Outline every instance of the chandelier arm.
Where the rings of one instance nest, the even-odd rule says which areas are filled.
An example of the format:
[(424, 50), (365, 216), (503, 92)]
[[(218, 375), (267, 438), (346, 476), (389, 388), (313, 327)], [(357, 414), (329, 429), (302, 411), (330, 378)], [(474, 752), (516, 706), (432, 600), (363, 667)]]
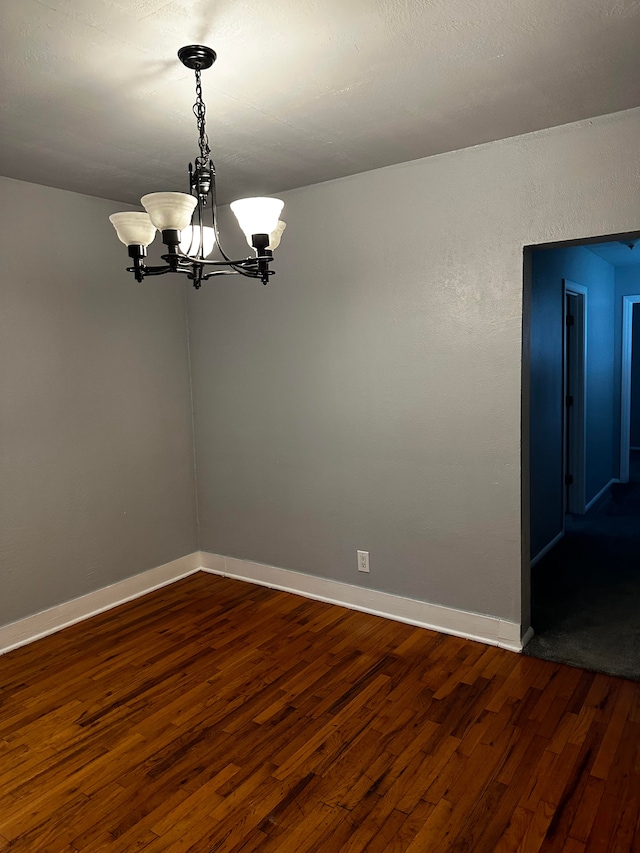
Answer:
[[(220, 240), (220, 237), (217, 225), (217, 218), (218, 217), (214, 216), (214, 228), (216, 240), (216, 244), (220, 253), (224, 259), (224, 263), (230, 264), (232, 265), (240, 262), (235, 262), (231, 260), (222, 247)], [(215, 210), (217, 214), (217, 205)]]
[(252, 267), (257, 267), (257, 262), (261, 260), (272, 260), (271, 256), (260, 255), (238, 260), (227, 259), (225, 254), (225, 260), (213, 260), (194, 258), (178, 252), (173, 256), (163, 255), (162, 259), (171, 257), (176, 258), (177, 256), (179, 263), (192, 265), (196, 264), (204, 266), (230, 266), (234, 268), (246, 269)]
[(207, 261), (207, 263), (219, 264), (220, 265), (227, 264), (235, 270), (240, 271), (240, 265), (252, 261), (257, 260), (257, 258), (247, 258), (241, 261), (232, 261), (223, 248), (220, 242), (220, 233), (218, 230), (218, 218), (216, 214), (218, 213), (217, 204), (214, 210), (213, 223), (213, 227), (216, 237), (216, 244), (220, 253), (224, 259), (223, 261)]
[[(260, 256), (234, 261), (196, 259), (178, 253), (173, 255), (162, 256), (163, 260), (171, 258), (178, 260), (178, 266), (173, 268), (169, 265), (162, 267), (145, 267), (142, 274), (159, 275), (172, 271), (184, 273), (190, 278), (195, 279), (197, 270), (202, 269), (206, 266), (221, 267), (231, 267), (231, 270), (212, 271), (211, 275), (220, 274), (237, 274), (253, 278), (263, 278), (264, 274), (258, 267), (258, 261), (263, 260), (271, 260), (271, 256)], [(276, 271), (266, 270), (267, 276), (274, 275)], [(202, 275), (200, 280), (205, 280), (207, 276)]]
[[(203, 258), (198, 258), (198, 263), (225, 266), (229, 266), (242, 275), (240, 265), (244, 262), (234, 261), (230, 258), (222, 247), (218, 225), (218, 201), (216, 189), (216, 170), (210, 157), (210, 152), (208, 148), (208, 140), (205, 136), (207, 146), (208, 170), (202, 154), (196, 160), (196, 180), (191, 179), (191, 187), (197, 191), (198, 204), (197, 208), (198, 222), (201, 228), (204, 220), (204, 212), (206, 205), (205, 197), (210, 198), (211, 220), (216, 247), (224, 259), (223, 261), (208, 261)], [(208, 178), (208, 186), (203, 187), (198, 183), (197, 176), (202, 174), (204, 169)], [(180, 254), (183, 260), (193, 261), (193, 258), (185, 258), (184, 254)], [(194, 112), (198, 115), (196, 108), (199, 104), (194, 104)], [(189, 164), (189, 171), (191, 174), (191, 164)], [(204, 112), (202, 116), (204, 121)]]
[[(212, 277), (224, 275), (241, 275), (252, 278), (261, 278), (261, 274), (255, 273), (243, 272), (235, 270), (218, 270), (206, 274), (202, 276), (201, 280), (205, 281)], [(275, 274), (272, 270), (269, 274)]]
[(190, 271), (182, 267), (175, 268), (168, 265), (162, 266), (143, 266), (137, 267), (130, 267), (126, 268), (126, 271), (138, 274), (143, 277), (163, 275), (172, 272), (177, 272), (186, 274)]
[(156, 275), (161, 275), (173, 271), (171, 267), (167, 266), (157, 267), (151, 267), (143, 265), (139, 267), (130, 267), (126, 268), (127, 272), (139, 273), (143, 276)]
[[(268, 272), (269, 264), (274, 258), (271, 254), (260, 254), (260, 250), (256, 249), (257, 255), (253, 258), (245, 258), (239, 261), (232, 260), (222, 247), (218, 225), (218, 204), (216, 188), (216, 170), (210, 158), (209, 141), (204, 130), (204, 103), (201, 96), (202, 91), (199, 85), (200, 77), (199, 72), (196, 68), (196, 76), (198, 96), (198, 102), (194, 106), (194, 111), (198, 119), (198, 127), (200, 131), (200, 157), (196, 159), (196, 174), (200, 174), (208, 162), (209, 168), (208, 172), (209, 182), (206, 195), (211, 199), (211, 222), (218, 249), (224, 260), (220, 261), (208, 261), (203, 258), (198, 258), (196, 262), (202, 266), (206, 265), (215, 266), (230, 266), (236, 273), (252, 278), (260, 278), (265, 285), (272, 272)], [(198, 223), (201, 230), (204, 217), (205, 194), (198, 191)], [(195, 262), (190, 258), (185, 258), (184, 254), (178, 253), (180, 260)], [(204, 138), (206, 146), (206, 160), (203, 145)], [(204, 278), (200, 275), (197, 280), (201, 282)], [(201, 104), (202, 112), (197, 110)]]
[[(133, 273), (139, 281), (148, 276), (158, 276), (173, 272), (181, 273), (194, 282), (195, 286), (199, 288), (199, 283), (212, 277), (226, 275), (242, 275), (246, 277), (261, 278), (263, 274), (250, 268), (218, 269), (198, 276), (198, 271), (202, 269), (202, 262), (195, 263), (191, 260), (188, 264), (174, 268), (168, 265), (164, 266), (151, 266), (129, 267), (125, 271)], [(227, 262), (207, 262), (211, 264), (228, 266)], [(266, 275), (275, 275), (274, 271), (269, 270)], [(248, 259), (251, 263), (254, 259)]]
[[(218, 216), (217, 193), (215, 178), (211, 181), (210, 193), (211, 197), (212, 223), (217, 247), (224, 261), (222, 262), (216, 262), (220, 265), (224, 263), (229, 265), (240, 274), (245, 274), (238, 265), (242, 262), (234, 261), (227, 255), (222, 246), (218, 226)], [(217, 263), (215, 262), (208, 262), (211, 263)]]
[[(193, 258), (188, 256), (178, 255), (178, 267), (173, 267), (168, 264), (164, 266), (151, 267), (145, 266), (140, 269), (146, 275), (159, 275), (171, 272), (180, 272), (191, 276), (198, 268), (204, 268), (204, 266), (220, 266), (222, 267), (231, 266), (227, 261), (211, 261)], [(235, 262), (232, 268), (235, 274), (250, 274), (245, 271), (254, 266), (255, 259), (250, 258), (245, 261)], [(251, 264), (251, 267), (240, 266), (236, 268), (236, 264), (246, 264)], [(175, 255), (167, 257), (177, 257)], [(127, 268), (129, 269), (133, 270), (136, 268)]]
[(230, 275), (237, 275), (241, 274), (234, 270), (216, 270), (218, 271), (213, 271), (209, 273), (202, 275), (201, 280), (205, 281), (213, 277), (219, 276)]

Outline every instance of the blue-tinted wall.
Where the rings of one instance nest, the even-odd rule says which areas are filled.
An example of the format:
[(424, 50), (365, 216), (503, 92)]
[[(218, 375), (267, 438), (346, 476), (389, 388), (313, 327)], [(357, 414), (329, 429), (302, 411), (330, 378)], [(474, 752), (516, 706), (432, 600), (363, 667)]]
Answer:
[(562, 529), (563, 523), (562, 493), (558, 477), (562, 467), (561, 403), (562, 389), (562, 278), (549, 270), (551, 252), (541, 250), (533, 253), (532, 262), (531, 318), (530, 331), (530, 486), (531, 526), (531, 558), (535, 557)]
[(588, 503), (617, 474), (619, 441), (616, 433), (615, 394), (616, 384), (614, 310), (616, 294), (615, 268), (585, 247), (534, 250), (532, 259), (530, 433), (531, 461), (531, 557), (535, 556), (563, 530), (563, 471), (562, 466), (563, 278), (587, 287), (586, 499)]
[[(616, 375), (620, 377), (621, 367), (622, 327), (622, 315), (623, 297), (629, 295), (640, 295), (640, 266), (621, 266), (616, 268), (615, 309), (614, 313), (615, 333), (615, 363)], [(615, 395), (614, 410), (616, 430), (616, 456), (619, 461), (620, 449), (620, 432), (621, 428), (620, 417), (621, 402), (620, 395), (620, 383), (618, 382), (614, 390)], [(636, 444), (633, 440), (633, 426), (632, 429), (632, 444)], [(636, 338), (634, 329), (634, 340)]]
[(630, 434), (630, 443), (631, 447), (636, 448), (640, 447), (640, 304), (635, 303), (633, 310), (632, 355), (631, 390), (631, 411)]

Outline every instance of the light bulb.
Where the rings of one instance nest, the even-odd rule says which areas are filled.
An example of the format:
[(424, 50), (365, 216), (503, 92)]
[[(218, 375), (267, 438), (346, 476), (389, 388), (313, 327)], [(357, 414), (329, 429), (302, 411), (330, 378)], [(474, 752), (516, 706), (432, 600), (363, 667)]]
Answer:
[(207, 226), (203, 226), (203, 237), (204, 249), (201, 254), (200, 247), (200, 226), (193, 226), (189, 225), (181, 231), (181, 237), (179, 247), (181, 252), (194, 258), (198, 257), (203, 258), (209, 257), (213, 250), (216, 242), (215, 231), (213, 227)]

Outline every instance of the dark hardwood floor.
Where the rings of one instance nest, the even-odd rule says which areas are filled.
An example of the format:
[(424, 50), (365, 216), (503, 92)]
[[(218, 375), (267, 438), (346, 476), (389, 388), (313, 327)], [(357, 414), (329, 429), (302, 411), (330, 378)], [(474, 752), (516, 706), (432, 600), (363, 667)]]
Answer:
[(284, 853), (405, 853), (547, 851), (640, 851), (640, 684), (536, 659), (252, 585), (200, 573), (0, 657), (0, 850), (51, 853), (82, 851), (202, 853), (263, 850)]

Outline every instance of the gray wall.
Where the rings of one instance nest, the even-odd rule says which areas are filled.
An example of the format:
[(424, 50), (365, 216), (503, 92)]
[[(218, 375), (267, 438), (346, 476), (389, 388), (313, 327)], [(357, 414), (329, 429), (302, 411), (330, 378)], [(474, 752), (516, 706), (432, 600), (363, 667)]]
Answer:
[(0, 626), (189, 553), (196, 548), (192, 438), (184, 294), (182, 284), (161, 280), (138, 286), (124, 270), (127, 255), (106, 217), (122, 204), (0, 178), (0, 233), (2, 264), (0, 310)]
[[(287, 231), (277, 255), (277, 275), (269, 286), (225, 278), (189, 295), (196, 434), (201, 548), (508, 619), (527, 618), (527, 569), (521, 587), (521, 433), (523, 253), (524, 245), (629, 231), (640, 227), (640, 109), (284, 193)], [(371, 551), (371, 575), (356, 572), (356, 548)], [(525, 495), (524, 538), (528, 538), (528, 499)]]
[[(200, 548), (509, 619), (527, 618), (528, 570), (521, 585), (521, 540), (528, 541), (528, 494), (520, 527), (523, 245), (636, 230), (640, 225), (640, 109), (285, 193), (288, 229), (278, 253), (278, 275), (267, 288), (247, 280), (223, 279), (188, 294), (197, 441)], [(124, 272), (125, 255), (105, 217), (121, 205), (2, 179), (3, 282), (0, 291), (0, 479), (0, 625), (191, 552), (196, 548), (188, 361), (182, 285), (164, 278), (137, 286)], [(371, 575), (356, 573), (356, 548), (371, 551)], [(528, 477), (528, 447), (521, 458)]]
[(532, 254), (531, 366), (531, 426), (530, 441), (531, 475), (531, 557), (535, 556), (563, 530), (563, 422), (562, 401), (563, 375), (563, 278), (587, 288), (587, 366), (585, 467), (586, 471), (586, 502), (590, 501), (618, 472), (618, 440), (614, 416), (615, 389), (620, 383), (614, 372), (614, 328), (615, 268), (585, 247), (536, 250)]

